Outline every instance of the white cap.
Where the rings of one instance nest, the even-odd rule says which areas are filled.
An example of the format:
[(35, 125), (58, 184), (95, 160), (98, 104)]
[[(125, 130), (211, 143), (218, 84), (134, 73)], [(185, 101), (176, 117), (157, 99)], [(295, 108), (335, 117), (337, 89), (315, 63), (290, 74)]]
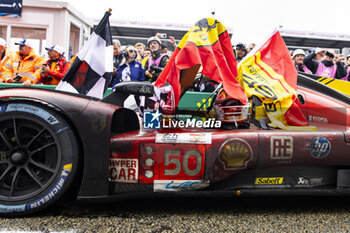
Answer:
[(65, 51), (64, 48), (58, 45), (53, 45), (50, 47), (45, 47), (46, 50), (53, 50), (57, 52), (62, 55), (63, 55)]
[(318, 47), (316, 48), (315, 49), (315, 53), (317, 53), (321, 51), (322, 49)]
[(28, 46), (32, 48), (33, 47), (31, 43), (26, 39), (24, 38), (22, 41), (14, 43), (16, 44), (14, 45), (18, 45), (23, 46), (25, 45)]
[(301, 49), (298, 49), (294, 50), (292, 57), (293, 59), (296, 55), (300, 55), (300, 54), (305, 56), (305, 52)]
[(6, 41), (2, 38), (0, 38), (0, 46), (6, 46)]

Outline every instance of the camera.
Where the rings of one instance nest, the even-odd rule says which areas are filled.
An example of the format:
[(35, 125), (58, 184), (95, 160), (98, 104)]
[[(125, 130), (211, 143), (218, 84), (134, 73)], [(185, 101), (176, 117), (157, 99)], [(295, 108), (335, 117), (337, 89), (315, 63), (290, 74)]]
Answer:
[(128, 59), (129, 57), (128, 52), (124, 50), (123, 49), (120, 53), (123, 58)]
[(150, 67), (150, 70), (149, 70), (151, 74), (154, 70), (156, 73), (161, 72), (162, 72), (163, 68), (160, 67), (155, 65), (156, 64), (152, 64)]
[(49, 82), (53, 80), (54, 79), (50, 76), (46, 76), (48, 77), (45, 77), (45, 81)]
[(22, 75), (21, 77), (18, 73), (15, 78), (12, 79), (16, 82), (18, 82), (22, 79)]

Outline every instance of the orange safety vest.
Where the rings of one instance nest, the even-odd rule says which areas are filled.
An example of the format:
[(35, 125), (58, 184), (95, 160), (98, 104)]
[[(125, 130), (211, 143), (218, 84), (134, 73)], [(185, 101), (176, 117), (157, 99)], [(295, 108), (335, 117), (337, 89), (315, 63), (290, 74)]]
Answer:
[(38, 70), (41, 66), (41, 65), (45, 63), (45, 61), (43, 57), (35, 54), (33, 49), (31, 49), (31, 50), (28, 56), (27, 56), (22, 59), (18, 52), (16, 52), (16, 54), (14, 58), (9, 60), (5, 65), (4, 68), (3, 74), (3, 78), (6, 82), (10, 82), (14, 77), (20, 76), (21, 78), (18, 82), (22, 83), (23, 82), (29, 80), (32, 84), (36, 84), (38, 81), (33, 75), (37, 69)]
[(10, 60), (10, 59), (15, 57), (15, 53), (11, 51), (7, 48), (6, 48), (4, 57), (1, 59), (0, 64), (0, 82), (3, 81), (4, 81), (3, 78), (3, 72), (5, 64)]

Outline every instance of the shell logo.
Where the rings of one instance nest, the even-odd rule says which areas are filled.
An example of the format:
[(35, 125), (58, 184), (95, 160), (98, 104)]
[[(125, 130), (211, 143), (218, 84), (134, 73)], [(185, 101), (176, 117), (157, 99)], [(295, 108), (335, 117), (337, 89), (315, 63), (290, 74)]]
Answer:
[(220, 148), (219, 153), (219, 160), (223, 165), (225, 170), (234, 170), (243, 169), (247, 167), (248, 162), (252, 159), (252, 154), (253, 156), (252, 150), (250, 146), (245, 140), (237, 138), (233, 138), (235, 139), (230, 139), (225, 142)]

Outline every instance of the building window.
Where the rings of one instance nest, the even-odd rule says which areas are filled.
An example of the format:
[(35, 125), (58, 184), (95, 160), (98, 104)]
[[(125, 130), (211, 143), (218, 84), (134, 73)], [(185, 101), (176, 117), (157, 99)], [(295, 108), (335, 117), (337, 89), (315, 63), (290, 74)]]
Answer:
[(0, 26), (0, 38), (4, 38), (2, 39), (6, 40), (7, 32), (7, 26)]
[(11, 30), (11, 34), (10, 43), (7, 44), (11, 46), (9, 46), (12, 51), (17, 51), (19, 47), (14, 44), (15, 43), (25, 38), (32, 43), (34, 49), (36, 53), (41, 55), (45, 54), (45, 50), (44, 48), (46, 44), (46, 29), (35, 28), (21, 27), (12, 27)]

